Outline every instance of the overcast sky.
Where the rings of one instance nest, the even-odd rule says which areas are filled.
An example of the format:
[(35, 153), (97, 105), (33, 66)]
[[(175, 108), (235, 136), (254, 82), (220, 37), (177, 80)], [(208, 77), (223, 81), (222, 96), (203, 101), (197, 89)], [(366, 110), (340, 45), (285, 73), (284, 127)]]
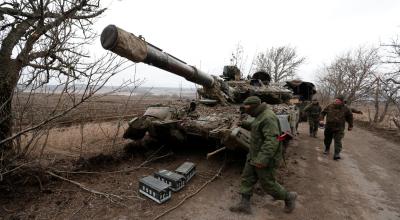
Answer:
[[(279, 0), (257, 0), (252, 1), (220, 0), (185, 1), (181, 0), (144, 0), (140, 1), (126, 0), (104, 0), (103, 6), (109, 8), (96, 24), (96, 28), (100, 34), (102, 29), (109, 24), (113, 24), (134, 34), (144, 36), (146, 40), (189, 64), (199, 67), (208, 74), (221, 75), (223, 66), (228, 64), (232, 52), (239, 42), (243, 47), (249, 64), (257, 52), (263, 51), (273, 46), (289, 45), (296, 48), (299, 54), (307, 59), (305, 64), (299, 69), (298, 74), (303, 80), (314, 81), (316, 72), (324, 63), (328, 63), (338, 55), (348, 50), (363, 46), (378, 45), (382, 42), (387, 42), (400, 33), (400, 0)], [(185, 87), (194, 86), (181, 78), (172, 74), (144, 64), (137, 64), (137, 77), (146, 79), (145, 86), (156, 86), (177, 87), (181, 85)], [(112, 85), (118, 85), (122, 80), (131, 78), (135, 72), (133, 68), (116, 76), (112, 81)], [(96, 49), (102, 50), (99, 39), (94, 45)]]

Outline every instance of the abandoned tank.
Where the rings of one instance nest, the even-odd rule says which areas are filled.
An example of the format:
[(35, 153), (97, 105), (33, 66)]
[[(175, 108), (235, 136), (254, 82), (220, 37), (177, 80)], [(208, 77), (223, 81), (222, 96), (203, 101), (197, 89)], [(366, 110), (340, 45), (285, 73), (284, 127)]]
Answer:
[(143, 146), (150, 145), (182, 145), (189, 143), (207, 142), (219, 149), (215, 152), (225, 149), (248, 149), (250, 138), (250, 132), (238, 126), (241, 121), (245, 120), (249, 121), (253, 119), (241, 112), (240, 105), (245, 98), (255, 95), (268, 104), (278, 116), (285, 144), (297, 134), (296, 127), (299, 120), (299, 110), (298, 105), (306, 101), (310, 101), (315, 93), (315, 86), (311, 83), (297, 80), (289, 81), (284, 85), (271, 83), (271, 78), (268, 73), (261, 71), (254, 73), (251, 77), (244, 79), (237, 66), (225, 66), (220, 76), (208, 75), (196, 67), (192, 66), (138, 37), (113, 25), (108, 25), (101, 34), (101, 43), (104, 48), (137, 63), (142, 62), (180, 76), (191, 82), (203, 86), (197, 90), (200, 99), (189, 101), (186, 106), (166, 106), (158, 105), (150, 106), (142, 116), (133, 118), (123, 136), (124, 138), (131, 139)]

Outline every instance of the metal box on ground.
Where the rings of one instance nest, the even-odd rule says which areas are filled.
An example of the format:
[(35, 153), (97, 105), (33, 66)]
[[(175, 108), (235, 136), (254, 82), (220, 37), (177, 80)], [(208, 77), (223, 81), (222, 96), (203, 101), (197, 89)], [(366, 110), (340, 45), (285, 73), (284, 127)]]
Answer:
[(182, 175), (177, 173), (166, 170), (161, 170), (155, 173), (154, 172), (154, 177), (168, 184), (173, 191), (178, 191), (184, 187), (185, 185), (186, 180), (185, 176)]
[(190, 162), (185, 162), (174, 171), (184, 176), (186, 180), (186, 184), (196, 173), (196, 167), (194, 163)]
[(171, 189), (170, 189), (168, 184), (152, 176), (148, 176), (139, 180), (139, 192), (151, 199), (160, 204), (163, 203), (171, 198)]

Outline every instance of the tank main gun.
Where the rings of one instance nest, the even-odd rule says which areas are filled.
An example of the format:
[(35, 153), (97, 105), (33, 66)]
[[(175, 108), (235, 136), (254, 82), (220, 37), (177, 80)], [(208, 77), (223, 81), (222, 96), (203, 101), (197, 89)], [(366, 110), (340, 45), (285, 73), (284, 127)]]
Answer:
[(101, 43), (103, 48), (111, 51), (136, 63), (142, 62), (159, 68), (180, 76), (191, 82), (202, 85), (207, 94), (209, 94), (212, 98), (217, 100), (224, 104), (227, 104), (227, 97), (221, 92), (218, 80), (214, 77), (205, 73), (196, 67), (189, 65), (185, 62), (165, 52), (159, 48), (147, 42), (143, 38), (135, 36), (135, 35), (113, 25), (109, 25), (102, 31), (101, 38)]

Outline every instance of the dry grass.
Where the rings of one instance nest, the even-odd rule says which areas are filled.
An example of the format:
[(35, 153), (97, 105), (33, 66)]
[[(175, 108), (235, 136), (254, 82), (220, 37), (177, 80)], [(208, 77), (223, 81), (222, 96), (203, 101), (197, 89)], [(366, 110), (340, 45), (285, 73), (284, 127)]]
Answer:
[[(354, 114), (354, 118), (356, 121), (367, 122), (372, 122), (374, 117), (375, 112), (375, 108), (373, 104), (369, 103), (360, 103), (352, 105), (352, 107), (362, 111), (363, 113), (362, 115), (358, 114)], [(378, 128), (393, 129), (397, 129), (396, 125), (394, 124), (393, 119), (397, 114), (398, 116), (397, 108), (396, 110), (395, 106), (390, 106), (388, 110), (387, 114), (383, 121), (375, 126), (380, 127)], [(380, 113), (383, 111), (383, 107), (381, 105), (380, 112)]]
[[(39, 137), (33, 147), (34, 151), (31, 153), (35, 156), (40, 155), (43, 148), (43, 155), (53, 154), (63, 157), (78, 157), (89, 154), (104, 153), (109, 153), (129, 141), (122, 139), (122, 135), (127, 126), (127, 121), (122, 121), (120, 127), (118, 121), (114, 121), (112, 122), (86, 123), (86, 124), (55, 128), (50, 129), (47, 137), (47, 133)], [(22, 142), (24, 146), (31, 138), (33, 134), (31, 133), (23, 137)]]

